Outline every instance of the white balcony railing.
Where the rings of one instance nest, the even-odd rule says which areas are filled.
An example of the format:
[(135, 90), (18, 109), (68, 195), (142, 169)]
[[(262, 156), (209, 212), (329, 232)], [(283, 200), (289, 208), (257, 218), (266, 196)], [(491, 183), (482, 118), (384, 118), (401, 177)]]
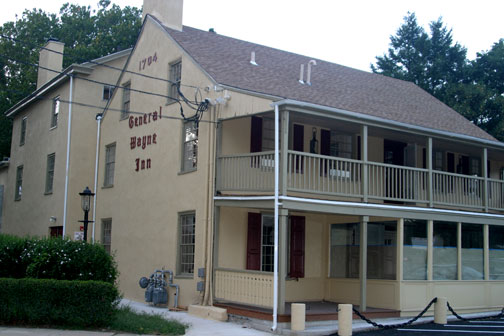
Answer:
[[(481, 177), (450, 173), (439, 171), (432, 171), (430, 182), (428, 169), (399, 166), (381, 163), (340, 158), (293, 151), (288, 151), (285, 173), (280, 163), (280, 179), (286, 181), (285, 189), (289, 192), (298, 192), (348, 197), (428, 204), (482, 209), (486, 207), (495, 210), (504, 210), (504, 180), (487, 179), (486, 198), (485, 194), (485, 179)], [(274, 152), (269, 152), (221, 156), (218, 160), (218, 182), (217, 187), (219, 191), (262, 192), (272, 192), (274, 187)], [(367, 170), (367, 188), (364, 187), (363, 173)], [(431, 184), (432, 190), (428, 192)]]

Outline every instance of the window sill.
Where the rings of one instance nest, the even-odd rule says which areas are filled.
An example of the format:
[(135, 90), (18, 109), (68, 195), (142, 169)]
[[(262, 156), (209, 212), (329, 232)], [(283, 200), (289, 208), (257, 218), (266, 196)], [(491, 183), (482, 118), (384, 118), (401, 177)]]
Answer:
[(49, 191), (51, 192), (45, 192), (44, 195), (52, 195), (53, 193), (53, 191)]
[(107, 189), (112, 188), (115, 186), (112, 184), (110, 185), (103, 185), (101, 188), (103, 189)]
[(193, 168), (195, 169), (192, 169), (184, 171), (180, 171), (179, 170), (178, 175), (183, 175), (197, 171), (197, 168)]
[(178, 275), (175, 275), (174, 278), (177, 279), (194, 279), (194, 274), (189, 274), (187, 275), (182, 274)]
[(127, 114), (123, 115), (121, 115), (119, 121), (128, 120), (129, 118), (129, 111)]
[(174, 99), (169, 98), (168, 99), (165, 105), (166, 106), (172, 105), (179, 102), (179, 98), (172, 98)]
[(21, 198), (18, 198), (14, 199), (15, 202), (17, 202), (21, 201)]
[(57, 128), (57, 125), (53, 126), (51, 126), (49, 130), (51, 131)]

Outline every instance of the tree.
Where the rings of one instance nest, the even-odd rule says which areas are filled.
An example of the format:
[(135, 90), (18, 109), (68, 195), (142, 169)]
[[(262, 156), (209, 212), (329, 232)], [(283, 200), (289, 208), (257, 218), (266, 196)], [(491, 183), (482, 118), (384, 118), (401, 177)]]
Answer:
[[(98, 11), (92, 11), (90, 6), (80, 6), (67, 3), (62, 6), (58, 15), (44, 12), (40, 9), (25, 10), (21, 17), (14, 22), (7, 22), (0, 27), (0, 111), (5, 112), (17, 102), (35, 90), (37, 77), (37, 68), (32, 65), (37, 64), (40, 49), (49, 38), (55, 38), (65, 44), (64, 68), (74, 63), (80, 63), (132, 47), (136, 41), (141, 28), (141, 10), (135, 7), (126, 7), (122, 9), (116, 5), (110, 6), (110, 0), (100, 0)], [(0, 156), (8, 156), (10, 152), (11, 130), (11, 121), (2, 113), (0, 117)]]
[(495, 43), (490, 51), (478, 54), (474, 61), (467, 61), (466, 56), (466, 49), (457, 43), (453, 43), (452, 31), (447, 29), (444, 25), (441, 18), (430, 23), (430, 34), (426, 33), (418, 24), (414, 13), (408, 13), (395, 36), (390, 36), (391, 44), (387, 55), (376, 57), (376, 65), (370, 65), (373, 72), (396, 78), (413, 82), (460, 113), (472, 122), (499, 140), (504, 140), (504, 72), (504, 40)]
[(441, 18), (430, 23), (430, 36), (417, 22), (415, 13), (409, 13), (404, 18), (404, 22), (395, 35), (390, 37), (391, 45), (386, 55), (376, 57), (376, 65), (371, 65), (372, 71), (388, 76), (413, 82), (436, 97), (441, 99), (445, 93), (447, 84), (461, 80), (467, 64), (466, 57), (466, 49), (457, 43), (453, 44), (452, 31), (447, 29), (444, 25)]

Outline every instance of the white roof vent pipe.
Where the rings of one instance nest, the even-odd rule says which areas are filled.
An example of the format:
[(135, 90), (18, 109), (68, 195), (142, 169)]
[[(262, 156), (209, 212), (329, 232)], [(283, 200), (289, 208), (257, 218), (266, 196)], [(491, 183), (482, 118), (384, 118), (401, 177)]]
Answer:
[(311, 60), (308, 62), (307, 73), (307, 84), (310, 85), (311, 85), (311, 66), (313, 65), (317, 65), (316, 61), (315, 60)]
[(253, 50), (251, 53), (251, 57), (250, 64), (255, 65), (253, 66), (258, 66), (257, 62), (256, 64), (255, 56), (255, 52)]
[(300, 67), (300, 73), (299, 82), (300, 84), (304, 84), (304, 79), (303, 81), (304, 75), (304, 64), (301, 64)]

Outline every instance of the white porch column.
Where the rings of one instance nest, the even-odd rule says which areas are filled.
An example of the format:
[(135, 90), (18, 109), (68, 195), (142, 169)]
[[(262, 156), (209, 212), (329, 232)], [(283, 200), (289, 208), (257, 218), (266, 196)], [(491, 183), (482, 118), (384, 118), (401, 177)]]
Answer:
[(428, 145), (426, 159), (427, 163), (428, 175), (428, 193), (429, 207), (433, 207), (433, 171), (432, 164), (433, 148), (433, 144), (432, 139), (430, 136), (428, 139)]
[(397, 236), (396, 241), (397, 239), (396, 252), (397, 256), (396, 261), (396, 278), (399, 282), (403, 280), (403, 275), (404, 251), (403, 247), (404, 243), (404, 218), (401, 218), (397, 220), (397, 233), (396, 231)]
[(361, 149), (362, 171), (362, 184), (363, 202), (368, 202), (368, 125), (361, 125)]
[(360, 224), (360, 270), (359, 274), (360, 276), (360, 311), (362, 312), (366, 311), (367, 306), (366, 299), (366, 292), (367, 288), (366, 284), (367, 280), (367, 243), (368, 241), (367, 236), (369, 216), (362, 216)]
[(288, 237), (287, 233), (288, 219), (288, 209), (279, 209), (279, 279), (278, 302), (278, 314), (285, 314), (285, 292), (287, 272), (287, 265)]
[(428, 224), (427, 231), (427, 280), (433, 280), (433, 221), (429, 220), (427, 226)]
[(462, 223), (458, 221), (457, 226), (457, 278), (458, 280), (462, 280)]
[(483, 248), (484, 254), (484, 280), (490, 280), (490, 268), (489, 243), (489, 225), (484, 223), (483, 228), (483, 236), (484, 244)]
[(487, 148), (483, 148), (482, 159), (482, 168), (483, 172), (482, 176), (484, 177), (483, 192), (484, 197), (483, 198), (483, 203), (484, 211), (488, 213), (488, 202), (489, 198), (488, 191), (488, 153)]
[(280, 169), (281, 179), (281, 195), (285, 196), (287, 195), (288, 181), (288, 146), (289, 140), (288, 142), (289, 132), (289, 111), (285, 110), (287, 111), (282, 111), (281, 116), (281, 124), (280, 122), (281, 128), (280, 142), (281, 150), (281, 165)]

